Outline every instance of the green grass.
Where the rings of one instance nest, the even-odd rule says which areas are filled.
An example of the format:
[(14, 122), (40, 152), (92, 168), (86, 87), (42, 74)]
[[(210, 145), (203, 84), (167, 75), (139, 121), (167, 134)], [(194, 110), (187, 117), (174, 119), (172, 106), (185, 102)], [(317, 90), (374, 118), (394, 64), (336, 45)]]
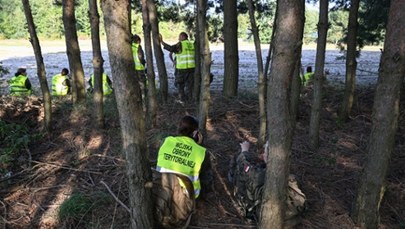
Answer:
[(19, 158), (20, 154), (24, 154), (28, 149), (28, 145), (32, 142), (43, 138), (44, 134), (40, 132), (33, 134), (29, 132), (29, 123), (24, 123), (20, 124), (16, 123), (9, 123), (5, 121), (0, 119), (0, 147), (1, 151), (0, 158), (0, 176), (8, 172), (9, 168), (13, 166), (14, 159)]
[(99, 209), (104, 209), (104, 206), (111, 204), (112, 200), (112, 197), (106, 193), (102, 192), (95, 192), (90, 195), (86, 195), (82, 193), (75, 193), (73, 194), (61, 204), (58, 214), (59, 219), (61, 222), (66, 221), (83, 221), (84, 217), (85, 217), (93, 211)]
[(92, 200), (88, 197), (82, 194), (78, 193), (77, 194), (73, 194), (70, 198), (64, 201), (60, 207), (58, 216), (61, 221), (69, 220), (73, 219), (74, 220), (79, 220), (85, 215), (90, 212), (91, 209), (93, 205)]

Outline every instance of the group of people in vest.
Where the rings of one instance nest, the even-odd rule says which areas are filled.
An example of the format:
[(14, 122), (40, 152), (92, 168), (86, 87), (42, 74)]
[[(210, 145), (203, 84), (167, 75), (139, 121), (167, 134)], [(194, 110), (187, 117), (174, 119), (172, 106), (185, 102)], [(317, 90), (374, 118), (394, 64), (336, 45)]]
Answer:
[[(174, 45), (170, 45), (164, 42), (162, 36), (159, 36), (159, 41), (164, 46), (162, 47), (170, 52), (170, 58), (173, 62), (175, 66), (175, 86), (177, 87), (179, 96), (181, 101), (187, 100), (192, 98), (192, 94), (194, 81), (195, 61), (195, 47), (194, 43), (188, 40), (188, 36), (186, 32), (181, 32), (178, 39), (180, 41)], [(135, 67), (137, 74), (140, 78), (138, 79), (142, 91), (143, 98), (145, 95), (147, 90), (147, 86), (148, 82), (146, 76), (146, 71), (145, 64), (146, 66), (145, 56), (141, 44), (141, 40), (139, 36), (135, 34), (132, 39), (132, 51), (135, 63)], [(175, 57), (172, 57), (174, 53)]]
[[(12, 78), (8, 80), (9, 86), (10, 95), (17, 96), (28, 96), (32, 94), (32, 86), (30, 81), (27, 75), (27, 72), (25, 68), (19, 68)], [(70, 81), (68, 77), (69, 71), (65, 67), (61, 72), (61, 73), (56, 75), (52, 77), (52, 96), (62, 96), (66, 95), (70, 93), (71, 87)]]
[[(9, 89), (10, 95), (15, 96), (28, 96), (32, 94), (32, 86), (30, 81), (27, 75), (27, 72), (25, 68), (19, 68), (12, 78), (8, 81), (9, 85)], [(61, 96), (65, 96), (71, 93), (71, 83), (69, 75), (69, 71), (67, 68), (63, 68), (60, 73), (53, 76), (51, 81), (52, 87), (51, 86), (52, 91), (51, 94), (56, 97)], [(102, 78), (102, 83), (103, 91), (104, 95), (110, 95), (113, 91), (112, 87), (112, 83), (106, 73), (103, 73)], [(94, 75), (92, 75), (89, 80), (90, 88), (91, 92), (94, 84)]]
[[(174, 45), (170, 45), (164, 42), (161, 35), (158, 40), (163, 44), (163, 48), (167, 50), (172, 54), (175, 53), (175, 59), (173, 59), (175, 66), (175, 84), (178, 89), (179, 98), (183, 101), (192, 98), (192, 93), (194, 81), (195, 59), (195, 48), (194, 43), (188, 40), (188, 34), (182, 31), (179, 35), (179, 42)], [(135, 64), (135, 68), (142, 93), (142, 97), (145, 98), (147, 90), (146, 65), (145, 56), (141, 44), (141, 38), (135, 34), (132, 38), (132, 51)], [(13, 77), (8, 81), (9, 83), (10, 94), (17, 96), (27, 96), (32, 94), (32, 87), (25, 68), (19, 68)], [(70, 70), (63, 68), (60, 74), (55, 75), (52, 79), (52, 96), (65, 96), (71, 92), (71, 84), (68, 75)], [(113, 91), (112, 84), (107, 74), (103, 71), (102, 78), (103, 95), (110, 95)], [(94, 87), (94, 73), (90, 78), (88, 82), (90, 86), (89, 91), (92, 92)]]

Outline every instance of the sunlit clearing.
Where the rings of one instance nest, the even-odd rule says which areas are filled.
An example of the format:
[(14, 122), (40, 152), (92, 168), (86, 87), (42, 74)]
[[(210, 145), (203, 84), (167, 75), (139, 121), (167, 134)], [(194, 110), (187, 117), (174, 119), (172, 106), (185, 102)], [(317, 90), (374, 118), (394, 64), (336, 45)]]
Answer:
[[(43, 190), (40, 191), (45, 191), (53, 189), (58, 189), (57, 193), (54, 196), (53, 194), (54, 198), (49, 206), (41, 206), (46, 209), (41, 217), (39, 225), (44, 228), (47, 227), (55, 227), (59, 224), (58, 219), (58, 213), (60, 205), (67, 199), (69, 198), (72, 193), (73, 189), (72, 186), (68, 185), (61, 185), (57, 186), (49, 187), (38, 188)], [(70, 176), (68, 180), (66, 180), (65, 184), (70, 184), (75, 177), (76, 176)], [(48, 195), (41, 195), (42, 197), (46, 197)], [(41, 202), (46, 201), (44, 200), (42, 201), (38, 201)]]

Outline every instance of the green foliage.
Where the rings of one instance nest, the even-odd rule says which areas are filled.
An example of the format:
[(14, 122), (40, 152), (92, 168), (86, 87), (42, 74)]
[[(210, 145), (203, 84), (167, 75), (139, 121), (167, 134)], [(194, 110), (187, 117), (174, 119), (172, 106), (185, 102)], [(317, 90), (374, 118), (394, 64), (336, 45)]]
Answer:
[(70, 196), (70, 198), (64, 201), (61, 205), (59, 211), (59, 218), (61, 221), (70, 220), (79, 220), (90, 211), (93, 205), (92, 200), (88, 197), (80, 193), (78, 193)]
[(265, 44), (269, 44), (271, 42), (271, 38), (273, 30), (273, 24), (274, 18), (260, 18), (257, 22), (257, 24), (259, 28), (259, 35), (261, 43)]
[[(164, 0), (156, 2), (160, 32), (166, 40), (177, 40), (179, 31), (187, 31), (192, 36), (195, 28), (196, 18), (195, 12), (196, 8), (194, 0), (178, 1)], [(383, 41), (389, 4), (389, 0), (376, 1), (372, 0), (361, 1), (359, 16), (359, 45), (378, 44)], [(62, 18), (62, 8), (60, 1), (50, 0), (37, 0), (30, 2), (37, 33), (40, 38), (51, 39), (59, 39), (63, 37), (64, 33)], [(0, 0), (0, 39), (28, 38), (28, 33), (24, 12), (20, 0)], [(336, 45), (344, 43), (345, 32), (347, 29), (349, 1), (334, 1), (334, 6), (329, 15), (329, 28), (327, 41)], [(256, 22), (259, 28), (261, 43), (270, 43), (276, 5), (276, 1), (255, 1)], [(222, 36), (223, 26), (223, 1), (217, 0), (207, 1), (208, 11), (207, 17), (209, 38), (216, 38)], [(76, 0), (75, 14), (77, 23), (77, 31), (80, 36), (90, 37), (90, 24), (88, 16), (88, 0)], [(238, 5), (238, 37), (247, 40), (252, 39), (246, 2), (239, 0)], [(307, 10), (304, 32), (304, 43), (316, 42), (317, 30), (318, 12), (314, 10)], [(141, 9), (139, 1), (132, 1), (132, 33), (143, 34)], [(102, 13), (99, 7), (100, 17), (100, 34), (104, 35)]]
[(89, 7), (88, 2), (87, 0), (80, 0), (78, 1), (76, 0), (75, 13), (77, 23), (76, 24), (78, 34), (79, 34), (91, 35), (90, 20), (88, 16)]
[(218, 38), (218, 37), (222, 36), (223, 28), (223, 19), (218, 15), (212, 15), (207, 19), (209, 20), (208, 24), (210, 25), (208, 28), (208, 36), (210, 40), (214, 38)]
[(305, 12), (305, 16), (304, 35), (304, 41), (305, 43), (309, 43), (316, 42), (317, 34), (317, 26), (319, 14), (317, 11), (313, 10), (306, 10)]
[(109, 205), (112, 201), (112, 199), (107, 193), (101, 192), (97, 192), (90, 195), (86, 195), (82, 193), (75, 193), (73, 194), (61, 204), (58, 214), (60, 221), (77, 221), (82, 220), (85, 216), (91, 212), (96, 209), (104, 209), (105, 205)]
[(388, 12), (390, 4), (390, 0), (373, 1), (375, 0), (365, 0), (360, 2), (359, 17), (359, 29), (358, 33), (359, 37), (359, 46), (362, 47), (365, 45), (377, 45), (384, 41), (385, 31), (388, 16)]
[(0, 4), (1, 8), (0, 13), (0, 37), (8, 39), (15, 38), (19, 38), (28, 36), (28, 32), (25, 25), (26, 21), (23, 10), (22, 6), (21, 1), (15, 0), (0, 0)]
[(328, 42), (337, 45), (343, 41), (343, 36), (344, 38), (345, 31), (347, 31), (348, 17), (348, 12), (343, 10), (339, 10), (337, 11), (331, 11), (329, 14), (329, 27), (327, 39)]
[(28, 149), (28, 145), (33, 141), (37, 140), (43, 137), (43, 133), (30, 134), (27, 125), (23, 124), (12, 123), (8, 123), (0, 119), (0, 148), (1, 152), (0, 157), (0, 173), (2, 174), (7, 172), (12, 165), (13, 160), (26, 150)]
[(249, 15), (247, 14), (239, 14), (237, 18), (238, 22), (238, 37), (243, 39), (248, 40), (250, 37), (251, 36), (250, 23)]

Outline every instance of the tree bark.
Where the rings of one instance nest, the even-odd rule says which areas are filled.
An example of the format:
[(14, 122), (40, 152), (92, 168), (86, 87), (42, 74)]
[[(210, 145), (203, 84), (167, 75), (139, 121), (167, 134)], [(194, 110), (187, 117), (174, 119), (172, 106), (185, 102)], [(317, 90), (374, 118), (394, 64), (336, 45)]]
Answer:
[(141, 0), (142, 8), (143, 27), (145, 44), (145, 49), (147, 66), (148, 90), (148, 117), (147, 117), (151, 127), (156, 127), (157, 107), (156, 95), (155, 76), (153, 62), (153, 55), (151, 37), (151, 25), (149, 19), (149, 15), (148, 6), (147, 0)]
[[(296, 127), (295, 126), (298, 114), (299, 103), (300, 101), (301, 86), (302, 84), (300, 75), (301, 73), (301, 56), (300, 54), (300, 58), (297, 60), (292, 77), (292, 80), (290, 90), (290, 113), (292, 120), (292, 126)], [(302, 47), (301, 45), (299, 52), (301, 55), (302, 51)]]
[(237, 15), (237, 0), (228, 0), (224, 2), (224, 41), (224, 74), (223, 91), (223, 95), (227, 97), (232, 97), (237, 95), (238, 89), (238, 83), (239, 71), (238, 64), (239, 60), (238, 53), (237, 26), (238, 28)]
[[(272, 57), (272, 53), (274, 48), (273, 41), (274, 41), (274, 37), (276, 29), (276, 22), (278, 15), (277, 8), (276, 10), (273, 23), (273, 29), (272, 31), (270, 43), (268, 53), (266, 60), (264, 71), (264, 75), (266, 79), (267, 79), (270, 63)], [(277, 4), (276, 2), (277, 5), (279, 1), (277, 0)]]
[(384, 184), (391, 155), (394, 149), (395, 139), (395, 135), (398, 127), (399, 105), (401, 89), (405, 74), (405, 17), (402, 15), (405, 10), (405, 2), (401, 0), (392, 0), (389, 13), (383, 52), (381, 57), (379, 74), (373, 108), (372, 121), (372, 127), (368, 145), (368, 153), (360, 181), (357, 196), (353, 213), (353, 219), (359, 228), (370, 229), (378, 228), (379, 218), (379, 209), (384, 193)]
[(99, 18), (100, 18), (97, 7), (97, 0), (89, 0), (89, 14), (91, 29), (91, 33), (93, 56), (93, 60), (92, 60), (94, 72), (94, 89), (93, 93), (94, 107), (94, 113), (96, 117), (95, 121), (98, 128), (103, 128), (104, 126), (103, 98), (102, 83), (103, 64), (104, 62), (101, 51), (100, 39), (99, 26)]
[(199, 31), (198, 29), (199, 47), (201, 56), (201, 75), (202, 77), (200, 102), (199, 103), (199, 114), (198, 114), (200, 126), (201, 131), (205, 134), (206, 130), (206, 124), (208, 116), (209, 107), (210, 99), (211, 101), (210, 94), (210, 84), (209, 80), (210, 74), (211, 59), (209, 47), (209, 43), (207, 31), (206, 25), (207, 26), (206, 20), (207, 4), (205, 0), (197, 0), (197, 20)]
[[(202, 79), (201, 68), (202, 62), (200, 46), (200, 40), (201, 40), (199, 32), (200, 31), (199, 24), (197, 21), (196, 26), (196, 31), (194, 44), (196, 48), (195, 49), (195, 67), (194, 76), (193, 95), (193, 99), (196, 101), (200, 101), (200, 95), (202, 83)], [(198, 12), (196, 12), (197, 17), (198, 19)]]
[(80, 49), (78, 41), (76, 25), (75, 12), (75, 0), (63, 0), (63, 22), (65, 31), (65, 39), (68, 59), (71, 72), (72, 76), (72, 94), (74, 102), (83, 102), (86, 96), (84, 74), (80, 53)]
[(22, 2), (30, 36), (30, 41), (33, 47), (37, 66), (37, 72), (44, 101), (44, 111), (45, 115), (44, 122), (44, 127), (48, 134), (51, 130), (52, 115), (51, 102), (51, 97), (46, 77), (46, 73), (40, 44), (37, 35), (29, 1), (30, 0), (22, 0)]
[(258, 149), (261, 149), (265, 142), (266, 132), (266, 116), (265, 105), (266, 99), (265, 95), (266, 91), (266, 79), (263, 72), (263, 62), (260, 43), (259, 32), (256, 22), (254, 12), (255, 14), (255, 9), (254, 5), (253, 0), (248, 0), (247, 3), (248, 7), (252, 33), (253, 35), (255, 47), (257, 61), (258, 77), (258, 88), (259, 110), (259, 116), (260, 124), (258, 142)]
[(104, 18), (108, 49), (115, 93), (119, 114), (123, 145), (123, 150), (125, 154), (127, 163), (126, 170), (128, 179), (129, 191), (128, 195), (131, 209), (130, 218), (132, 229), (154, 228), (153, 221), (153, 207), (151, 197), (151, 191), (148, 187), (151, 181), (151, 172), (147, 157), (147, 153), (145, 139), (145, 131), (144, 116), (142, 106), (142, 99), (140, 87), (135, 76), (135, 66), (131, 46), (131, 36), (129, 18), (130, 5), (128, 0), (102, 0), (101, 2)]
[(339, 118), (344, 121), (347, 120), (351, 112), (352, 107), (353, 103), (354, 94), (356, 79), (356, 73), (357, 63), (356, 59), (357, 39), (358, 21), (357, 23), (358, 18), (359, 0), (351, 0), (351, 5), (349, 15), (347, 42), (346, 68), (346, 77), (344, 97), (342, 103), (339, 115)]
[[(290, 89), (289, 94), (290, 92), (290, 114), (293, 128), (295, 128), (297, 118), (301, 92), (301, 84), (302, 86), (300, 74), (301, 74), (301, 68), (302, 64), (301, 63), (302, 49), (302, 41), (304, 32), (304, 26), (302, 26), (300, 31), (301, 36), (299, 39), (301, 42), (297, 47), (297, 48), (296, 52), (299, 53), (299, 57), (297, 58), (296, 63), (292, 77), (292, 80)], [(302, 16), (301, 20), (305, 25), (305, 4), (304, 6), (303, 4), (302, 9), (304, 9), (304, 14), (299, 16)]]
[(311, 110), (310, 125), (309, 133), (310, 137), (311, 144), (314, 149), (319, 149), (319, 139), (320, 117), (320, 113), (322, 97), (322, 88), (324, 76), (325, 55), (327, 34), (328, 26), (328, 0), (320, 0), (320, 5), (318, 29), (318, 34), (316, 54), (315, 71), (313, 78), (313, 98)]
[(288, 0), (278, 2), (277, 7), (278, 15), (276, 23), (277, 29), (274, 39), (274, 52), (272, 61), (269, 82), (268, 80), (267, 112), (269, 143), (269, 158), (267, 164), (266, 178), (263, 192), (261, 214), (260, 222), (261, 228), (281, 229), (284, 225), (289, 169), (289, 161), (293, 132), (293, 123), (291, 117), (289, 102), (289, 91), (296, 64), (300, 56), (300, 51), (302, 44), (302, 32), (304, 13), (304, 1)]
[(153, 50), (155, 55), (155, 59), (158, 71), (159, 77), (160, 99), (161, 97), (162, 101), (167, 102), (168, 94), (168, 80), (166, 67), (164, 61), (164, 56), (159, 40), (159, 29), (157, 17), (157, 13), (156, 6), (154, 2), (154, 0), (147, 0), (148, 9), (149, 13), (149, 20), (151, 25), (152, 31)]

